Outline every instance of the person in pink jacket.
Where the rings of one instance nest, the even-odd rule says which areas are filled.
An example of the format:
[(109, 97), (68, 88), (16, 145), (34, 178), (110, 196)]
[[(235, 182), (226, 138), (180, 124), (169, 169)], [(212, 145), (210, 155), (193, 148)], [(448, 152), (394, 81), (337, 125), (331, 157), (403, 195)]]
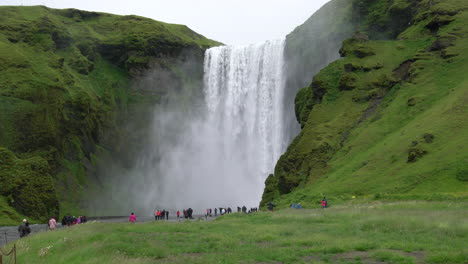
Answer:
[(55, 219), (53, 218), (55, 217), (51, 217), (48, 223), (49, 229), (50, 230), (55, 230), (56, 226), (56, 224), (57, 224)]
[(134, 223), (136, 222), (136, 215), (132, 212), (130, 216), (129, 217), (129, 222)]

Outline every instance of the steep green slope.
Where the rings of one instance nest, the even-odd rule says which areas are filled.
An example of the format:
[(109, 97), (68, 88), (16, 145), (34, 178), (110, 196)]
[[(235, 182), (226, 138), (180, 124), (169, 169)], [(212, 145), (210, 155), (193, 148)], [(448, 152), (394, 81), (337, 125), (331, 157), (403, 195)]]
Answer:
[(296, 115), (303, 128), (277, 164), (274, 174), (267, 179), (262, 204), (275, 199), (277, 203), (286, 206), (292, 202), (300, 202), (313, 207), (325, 195), (333, 200), (345, 200), (354, 197), (429, 199), (455, 199), (467, 197), (468, 153), (466, 146), (468, 142), (467, 104), (468, 100), (468, 78), (465, 73), (468, 69), (468, 30), (464, 26), (468, 20), (468, 2), (459, 0), (441, 1), (414, 1), (406, 0), (392, 1), (357, 1), (353, 2), (353, 13), (358, 15), (360, 32), (344, 42), (340, 53), (344, 58), (332, 63), (315, 76), (311, 85), (300, 91), (296, 98)]
[[(37, 219), (59, 214), (59, 208), (79, 207), (80, 196), (87, 183), (86, 175), (96, 161), (96, 152), (104, 141), (111, 145), (118, 132), (116, 126), (126, 115), (134, 105), (150, 104), (156, 102), (169, 91), (178, 89), (186, 83), (202, 79), (202, 72), (178, 67), (189, 60), (202, 65), (204, 50), (219, 43), (207, 39), (184, 26), (168, 24), (136, 16), (121, 16), (70, 9), (56, 10), (40, 6), (30, 7), (0, 7), (0, 119), (0, 195), (4, 197), (9, 205), (23, 214)], [(157, 83), (149, 88), (139, 83), (149, 69), (162, 72), (165, 78), (160, 77)], [(2, 205), (1, 212), (12, 211)]]
[(284, 99), (285, 110), (287, 114), (284, 117), (284, 122), (289, 129), (285, 136), (285, 140), (289, 142), (298, 134), (298, 128), (296, 119), (294, 116), (294, 100), (299, 90), (309, 84), (314, 75), (331, 62), (339, 58), (339, 51), (342, 41), (352, 36), (357, 27), (357, 23), (353, 21), (352, 5), (349, 0), (336, 0), (326, 3), (320, 10), (315, 13), (303, 24), (297, 27), (294, 31), (287, 35), (284, 53), (286, 86), (287, 87)]

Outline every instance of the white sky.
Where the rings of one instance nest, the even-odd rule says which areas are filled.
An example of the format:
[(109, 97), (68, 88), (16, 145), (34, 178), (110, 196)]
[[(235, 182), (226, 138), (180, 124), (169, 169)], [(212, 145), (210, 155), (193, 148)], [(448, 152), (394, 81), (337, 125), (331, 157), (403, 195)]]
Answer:
[(198, 0), (88, 0), (0, 0), (0, 5), (44, 5), (54, 8), (74, 8), (91, 11), (95, 11), (125, 15), (133, 14), (150, 18), (168, 23), (185, 24), (195, 31), (207, 37), (227, 44), (238, 45), (250, 44), (272, 39), (281, 39), (306, 20), (317, 10), (330, 0)]

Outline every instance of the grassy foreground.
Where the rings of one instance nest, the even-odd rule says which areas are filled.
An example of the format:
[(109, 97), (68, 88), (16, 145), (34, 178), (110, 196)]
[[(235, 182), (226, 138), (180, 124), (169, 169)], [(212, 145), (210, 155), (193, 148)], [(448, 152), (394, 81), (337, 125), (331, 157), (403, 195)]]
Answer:
[(211, 222), (202, 221), (171, 223), (156, 222), (140, 224), (110, 224), (92, 223), (54, 232), (44, 232), (16, 242), (19, 254), (17, 263), (219, 263), (406, 263), (468, 263), (468, 252), (466, 245), (468, 234), (468, 202), (399, 202), (391, 203), (371, 202), (363, 204), (351, 203), (326, 209), (287, 209), (272, 213), (265, 212), (249, 215), (235, 214), (219, 218)]

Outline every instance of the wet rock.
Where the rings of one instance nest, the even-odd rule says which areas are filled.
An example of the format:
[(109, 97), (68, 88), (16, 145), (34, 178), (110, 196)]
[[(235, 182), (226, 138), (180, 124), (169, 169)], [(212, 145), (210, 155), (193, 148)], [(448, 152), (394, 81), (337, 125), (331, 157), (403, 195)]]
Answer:
[(437, 15), (424, 27), (428, 28), (431, 32), (435, 33), (436, 32), (442, 27), (451, 23), (454, 19), (453, 17), (446, 15)]
[(412, 97), (408, 99), (407, 104), (409, 107), (415, 106), (417, 103), (418, 99), (414, 97)]
[(346, 63), (344, 66), (344, 68), (345, 72), (349, 72), (358, 71), (362, 69), (362, 66), (354, 64), (355, 63)]
[(427, 154), (427, 151), (420, 149), (422, 148), (415, 147), (413, 147), (409, 149), (408, 153), (408, 157), (407, 161), (408, 163), (415, 162), (419, 159), (423, 157), (423, 156)]
[(339, 83), (339, 89), (343, 91), (344, 90), (352, 90), (356, 88), (356, 84), (357, 78), (355, 75), (355, 74), (350, 73), (346, 73), (342, 75), (342, 76)]
[(375, 55), (375, 53), (372, 48), (364, 46), (359, 46), (361, 47), (357, 47), (353, 52), (353, 54), (359, 58), (364, 58), (370, 56)]
[(399, 67), (394, 70), (393, 71), (393, 77), (395, 77), (397, 79), (404, 81), (410, 78), (410, 68), (412, 64), (413, 64), (415, 60), (408, 60), (404, 62), (399, 66)]
[(436, 41), (435, 40), (432, 44), (428, 49), (428, 51), (440, 51), (452, 46), (454, 46), (454, 43), (456, 39), (456, 37), (452, 36), (446, 36), (438, 38)]
[(463, 182), (468, 182), (468, 169), (464, 169), (466, 170), (461, 170), (456, 173), (456, 179)]
[(426, 143), (432, 143), (434, 140), (434, 135), (429, 133), (425, 133), (423, 136), (424, 139)]

